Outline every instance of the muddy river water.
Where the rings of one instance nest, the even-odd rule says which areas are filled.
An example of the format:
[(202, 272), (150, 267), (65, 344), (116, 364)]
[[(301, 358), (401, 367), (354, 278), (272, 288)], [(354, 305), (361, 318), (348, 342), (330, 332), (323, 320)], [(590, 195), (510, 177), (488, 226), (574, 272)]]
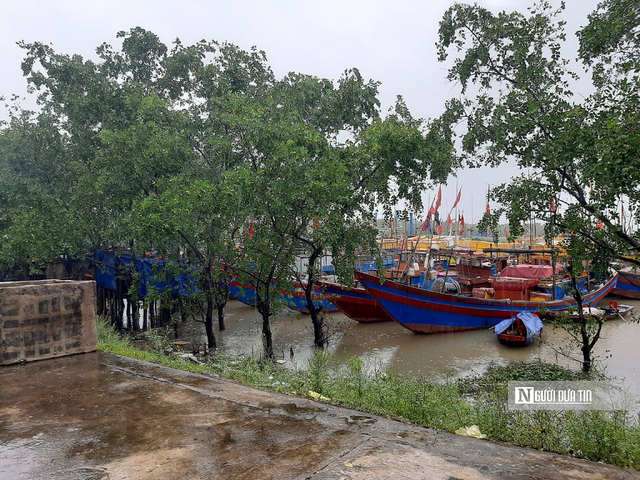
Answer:
[[(475, 372), (481, 372), (492, 362), (503, 364), (510, 361), (541, 360), (579, 369), (580, 365), (558, 353), (558, 348), (569, 347), (576, 358), (582, 358), (578, 346), (570, 340), (569, 334), (560, 328), (545, 327), (543, 342), (525, 347), (508, 347), (498, 343), (492, 331), (487, 330), (425, 335), (417, 335), (394, 322), (363, 324), (352, 321), (341, 313), (331, 313), (327, 321), (330, 333), (329, 349), (340, 362), (358, 356), (369, 371), (395, 371), (401, 374), (433, 379), (462, 376)], [(607, 320), (594, 352), (598, 368), (624, 385), (640, 400), (640, 324), (633, 318), (640, 315), (640, 301), (612, 298), (620, 303), (633, 305), (634, 309), (623, 319)], [(280, 362), (292, 368), (306, 367), (312, 351), (313, 333), (310, 317), (293, 311), (286, 311), (272, 318), (271, 324), (276, 355), (280, 358)], [(226, 307), (226, 331), (216, 331), (218, 345), (226, 351), (237, 354), (260, 355), (262, 350), (261, 318), (256, 310), (233, 299)], [(184, 340), (198, 344), (205, 344), (204, 328), (200, 325), (185, 336)]]

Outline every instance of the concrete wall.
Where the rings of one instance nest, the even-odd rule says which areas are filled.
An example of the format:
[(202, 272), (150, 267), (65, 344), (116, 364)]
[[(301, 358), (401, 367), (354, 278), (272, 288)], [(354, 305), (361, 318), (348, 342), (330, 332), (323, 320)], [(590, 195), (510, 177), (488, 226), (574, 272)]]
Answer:
[(0, 283), (0, 365), (63, 356), (97, 350), (97, 331), (95, 309), (95, 281), (40, 280), (38, 281), (8, 282)]

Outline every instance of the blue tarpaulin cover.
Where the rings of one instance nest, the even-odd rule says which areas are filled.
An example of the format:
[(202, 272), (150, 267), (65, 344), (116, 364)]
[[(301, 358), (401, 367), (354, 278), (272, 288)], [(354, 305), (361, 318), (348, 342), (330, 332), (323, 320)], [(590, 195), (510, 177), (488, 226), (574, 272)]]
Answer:
[[(173, 294), (187, 295), (197, 292), (196, 279), (189, 273), (189, 267), (182, 263), (160, 258), (142, 257), (135, 258), (135, 270), (138, 275), (138, 296), (143, 297), (149, 293), (150, 288), (154, 288), (157, 292), (162, 293), (168, 291)], [(113, 252), (107, 251), (95, 251), (93, 260), (97, 263), (96, 274), (96, 284), (101, 287), (112, 290), (116, 290), (116, 276), (125, 277), (130, 281), (132, 272), (132, 257), (128, 255), (117, 255)]]
[(539, 333), (543, 326), (542, 322), (538, 316), (531, 312), (525, 311), (520, 311), (515, 316), (508, 319), (502, 321), (495, 326), (495, 333), (499, 334), (506, 330), (517, 317), (523, 322), (527, 329), (531, 333)]
[(96, 264), (96, 284), (101, 287), (111, 290), (116, 290), (116, 278), (115, 274), (116, 270), (116, 257), (113, 252), (105, 251), (95, 251), (93, 257)]

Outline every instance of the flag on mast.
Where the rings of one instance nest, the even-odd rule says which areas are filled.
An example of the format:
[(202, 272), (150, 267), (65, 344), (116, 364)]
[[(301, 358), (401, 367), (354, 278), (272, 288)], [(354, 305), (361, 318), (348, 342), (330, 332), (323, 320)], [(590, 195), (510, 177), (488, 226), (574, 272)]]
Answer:
[(486, 213), (489, 214), (490, 212), (489, 198), (490, 192), (490, 187), (491, 186), (487, 185), (487, 190), (486, 207)]
[(461, 196), (461, 187), (458, 192), (454, 202), (451, 208), (452, 211), (456, 206), (460, 200)]

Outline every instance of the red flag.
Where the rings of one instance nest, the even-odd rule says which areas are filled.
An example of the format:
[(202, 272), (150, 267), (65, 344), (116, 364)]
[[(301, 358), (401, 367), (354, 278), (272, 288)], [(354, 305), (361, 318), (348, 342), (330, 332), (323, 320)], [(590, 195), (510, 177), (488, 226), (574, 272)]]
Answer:
[(460, 200), (461, 196), (461, 189), (459, 190), (453, 205), (451, 208), (453, 210), (456, 206)]
[(249, 226), (247, 236), (250, 237), (253, 235), (254, 231), (253, 221), (251, 220), (249, 224)]
[(438, 209), (441, 203), (441, 186), (439, 186), (435, 201), (435, 210), (439, 210)]
[(429, 217), (435, 214), (436, 208), (432, 205), (429, 210), (427, 216)]
[(490, 194), (490, 188), (488, 184), (487, 188), (487, 192), (486, 207), (486, 213), (489, 214), (490, 212), (489, 198)]
[(442, 232), (443, 228), (441, 224), (439, 224), (436, 228), (437, 233), (440, 235)]
[(459, 222), (460, 224), (460, 231), (459, 235), (463, 235), (464, 229), (464, 224), (465, 224), (464, 220), (464, 216), (462, 215), (461, 214)]
[(424, 232), (428, 230), (430, 226), (429, 217), (430, 216), (427, 216), (424, 221), (421, 227), (421, 231)]

